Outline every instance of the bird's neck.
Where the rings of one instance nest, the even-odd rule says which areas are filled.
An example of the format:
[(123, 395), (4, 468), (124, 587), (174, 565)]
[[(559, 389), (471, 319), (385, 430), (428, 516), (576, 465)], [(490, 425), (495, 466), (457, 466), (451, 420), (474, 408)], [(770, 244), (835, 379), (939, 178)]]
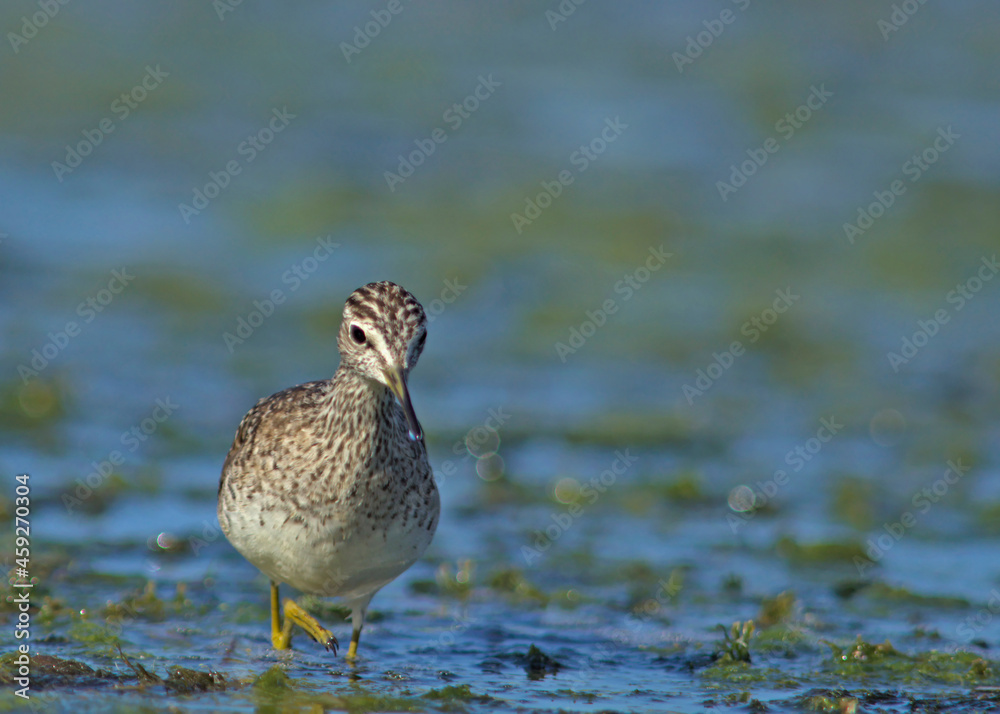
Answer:
[(333, 378), (331, 420), (330, 427), (341, 433), (353, 433), (366, 436), (371, 440), (392, 442), (406, 438), (405, 418), (392, 393), (385, 385), (369, 379), (352, 369), (339, 367)]

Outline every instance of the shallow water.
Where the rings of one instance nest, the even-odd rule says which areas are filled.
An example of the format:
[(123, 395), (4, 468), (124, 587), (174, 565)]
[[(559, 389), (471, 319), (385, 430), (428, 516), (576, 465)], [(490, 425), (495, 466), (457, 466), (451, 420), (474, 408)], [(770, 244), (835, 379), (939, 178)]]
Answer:
[[(92, 668), (36, 660), (32, 696), (47, 711), (174, 710), (758, 711), (849, 711), (995, 710), (1000, 589), (993, 553), (1000, 510), (997, 326), (998, 37), (986, 2), (925, 4), (887, 31), (896, 6), (732, 3), (585, 3), (557, 22), (558, 3), (406, 4), (348, 63), (341, 45), (385, 6), (311, 3), (280, 12), (241, 3), (220, 18), (212, 5), (167, 11), (105, 3), (63, 6), (25, 43), (10, 44), (39, 6), (21, 1), (1, 9), (0, 112), (0, 375), (1, 561), (13, 568), (15, 474), (31, 473), (32, 651)], [(240, 417), (261, 395), (334, 372), (340, 306), (354, 287), (389, 278), (413, 290), (432, 316), (429, 342), (410, 386), (442, 491), (443, 521), (426, 558), (376, 597), (356, 668), (299, 635), (289, 654), (269, 649), (265, 580), (220, 537), (214, 512), (218, 473)], [(3, 652), (15, 649), (16, 606), (8, 599), (0, 612)], [(306, 602), (345, 641), (350, 631), (324, 602)], [(756, 628), (744, 643), (727, 643), (722, 630), (753, 619)], [(174, 667), (222, 675), (192, 686)], [(17, 710), (24, 702), (4, 689), (0, 706)], [(74, 168), (67, 153), (94, 143)]]

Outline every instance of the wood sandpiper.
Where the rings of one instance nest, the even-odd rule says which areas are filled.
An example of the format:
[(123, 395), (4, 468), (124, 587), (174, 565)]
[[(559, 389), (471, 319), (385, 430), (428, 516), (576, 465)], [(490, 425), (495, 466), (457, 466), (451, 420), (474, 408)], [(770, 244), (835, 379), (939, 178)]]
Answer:
[(220, 481), (218, 515), (223, 532), (238, 551), (271, 580), (272, 644), (276, 650), (290, 647), (292, 626), (298, 624), (314, 639), (336, 653), (337, 639), (292, 599), (285, 599), (283, 625), (279, 608), (279, 585), (285, 583), (305, 593), (342, 598), (352, 612), (352, 635), (347, 658), (355, 659), (366, 610), (374, 594), (411, 566), (429, 546), (439, 520), (440, 502), (420, 425), (410, 401), (407, 380), (425, 345), (427, 320), (423, 308), (411, 294), (392, 282), (375, 282), (359, 288), (347, 299), (338, 338), (341, 362), (332, 379), (305, 383), (260, 400), (243, 418), (225, 462)]

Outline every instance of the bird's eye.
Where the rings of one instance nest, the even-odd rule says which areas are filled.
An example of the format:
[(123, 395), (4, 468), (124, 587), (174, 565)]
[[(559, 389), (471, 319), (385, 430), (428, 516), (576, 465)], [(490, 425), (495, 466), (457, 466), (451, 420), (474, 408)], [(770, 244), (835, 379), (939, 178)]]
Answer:
[(365, 344), (366, 338), (364, 331), (360, 327), (356, 325), (352, 325), (350, 332), (352, 338), (354, 342), (360, 345)]

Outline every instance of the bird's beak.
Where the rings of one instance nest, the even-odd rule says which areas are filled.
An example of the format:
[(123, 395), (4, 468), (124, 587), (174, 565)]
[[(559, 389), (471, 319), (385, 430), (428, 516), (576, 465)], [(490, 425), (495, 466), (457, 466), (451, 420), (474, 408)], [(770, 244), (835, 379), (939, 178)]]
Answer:
[(405, 373), (401, 366), (390, 366), (383, 371), (388, 386), (395, 396), (403, 410), (408, 424), (410, 438), (414, 441), (419, 441), (422, 437), (422, 430), (413, 409), (407, 387)]

